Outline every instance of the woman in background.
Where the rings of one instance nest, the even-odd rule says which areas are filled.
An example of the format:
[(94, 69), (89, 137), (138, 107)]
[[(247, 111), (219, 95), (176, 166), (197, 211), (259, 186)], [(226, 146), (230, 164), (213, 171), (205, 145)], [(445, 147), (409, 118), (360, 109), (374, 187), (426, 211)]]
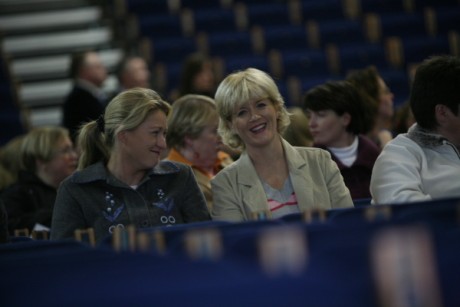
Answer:
[(394, 112), (394, 96), (385, 82), (379, 73), (376, 67), (370, 66), (363, 69), (353, 71), (348, 75), (346, 80), (352, 83), (359, 91), (369, 105), (375, 109), (374, 126), (367, 135), (370, 139), (376, 143), (381, 149), (393, 138), (392, 133), (392, 123)]
[(309, 120), (309, 128), (314, 140), (314, 146), (325, 149), (331, 153), (331, 157), (337, 164), (353, 199), (366, 199), (371, 198), (369, 188), (373, 165), (381, 150), (369, 139), (365, 135), (372, 127), (373, 122), (372, 113), (355, 88), (351, 83), (344, 81), (331, 81), (313, 88), (306, 93), (303, 106)]
[(211, 60), (205, 56), (199, 53), (193, 53), (187, 57), (183, 64), (180, 78), (179, 93), (179, 97), (188, 94), (197, 94), (214, 97), (216, 86), (216, 81), (215, 74)]
[(189, 94), (180, 98), (173, 103), (172, 110), (168, 120), (167, 142), (170, 149), (167, 159), (173, 161), (182, 162), (192, 167), (199, 186), (205, 196), (209, 210), (211, 211), (213, 203), (210, 181), (218, 172), (233, 161), (230, 156), (221, 150), (223, 145), (220, 137), (217, 131), (219, 119), (216, 109), (215, 103), (212, 98), (201, 95)]
[(20, 229), (27, 228), (30, 232), (36, 227), (50, 227), (53, 209), (57, 190), (61, 182), (75, 171), (77, 164), (77, 155), (75, 151), (67, 129), (60, 127), (47, 126), (35, 128), (24, 136), (21, 142), (20, 151), (16, 153), (20, 158), (21, 164), (17, 182), (8, 188), (2, 193), (1, 197), (5, 205), (8, 215), (10, 233), (13, 233), (14, 229)]

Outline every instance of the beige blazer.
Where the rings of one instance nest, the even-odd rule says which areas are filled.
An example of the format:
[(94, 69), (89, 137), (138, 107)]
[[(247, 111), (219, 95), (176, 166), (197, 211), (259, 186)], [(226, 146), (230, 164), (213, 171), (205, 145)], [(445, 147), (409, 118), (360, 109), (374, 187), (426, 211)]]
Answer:
[[(297, 199), (300, 210), (304, 211), (310, 208), (320, 208), (324, 209), (353, 207), (353, 203), (348, 189), (345, 185), (340, 171), (328, 152), (319, 148), (301, 147), (293, 147), (283, 138), (282, 142), (287, 160), (290, 176)], [(245, 221), (251, 219), (253, 213), (268, 210), (267, 198), (261, 182), (248, 154), (244, 151), (240, 158), (217, 174), (211, 181), (214, 204), (211, 214), (213, 219), (231, 221)]]

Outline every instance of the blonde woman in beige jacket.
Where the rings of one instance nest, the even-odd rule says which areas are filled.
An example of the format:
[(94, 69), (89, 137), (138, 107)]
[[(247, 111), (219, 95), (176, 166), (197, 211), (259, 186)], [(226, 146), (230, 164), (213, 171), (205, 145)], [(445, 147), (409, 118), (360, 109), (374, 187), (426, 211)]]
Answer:
[(217, 174), (211, 182), (214, 202), (212, 216), (214, 220), (243, 221), (252, 219), (255, 215), (263, 213), (274, 219), (290, 214), (299, 213), (311, 208), (327, 209), (349, 207), (353, 206), (352, 199), (336, 164), (331, 158), (329, 153), (320, 149), (304, 147), (293, 147), (280, 136), (289, 123), (289, 115), (284, 105), (284, 101), (273, 79), (266, 73), (257, 69), (250, 68), (229, 75), (220, 84), (216, 93), (215, 100), (220, 117), (219, 130), (225, 143), (234, 148), (239, 148), (244, 151), (238, 160)]

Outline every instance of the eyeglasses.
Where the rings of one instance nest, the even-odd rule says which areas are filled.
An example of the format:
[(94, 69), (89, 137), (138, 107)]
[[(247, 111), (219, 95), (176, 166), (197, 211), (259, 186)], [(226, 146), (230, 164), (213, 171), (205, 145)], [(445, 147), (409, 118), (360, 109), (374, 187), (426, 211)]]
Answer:
[(55, 151), (54, 154), (54, 156), (65, 155), (76, 154), (76, 150), (72, 147), (71, 146), (67, 146), (63, 148)]

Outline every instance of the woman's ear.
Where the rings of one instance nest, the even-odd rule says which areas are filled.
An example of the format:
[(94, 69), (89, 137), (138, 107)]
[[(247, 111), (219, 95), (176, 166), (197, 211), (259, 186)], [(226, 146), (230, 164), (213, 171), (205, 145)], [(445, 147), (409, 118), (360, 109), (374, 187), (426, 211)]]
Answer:
[(187, 134), (184, 138), (184, 143), (185, 147), (192, 147), (193, 143), (193, 139), (188, 135)]
[(117, 139), (119, 143), (124, 144), (126, 144), (127, 138), (127, 131), (120, 131), (116, 136)]
[(351, 119), (352, 119), (351, 115), (347, 112), (345, 112), (341, 117), (343, 125), (346, 127), (351, 123)]

